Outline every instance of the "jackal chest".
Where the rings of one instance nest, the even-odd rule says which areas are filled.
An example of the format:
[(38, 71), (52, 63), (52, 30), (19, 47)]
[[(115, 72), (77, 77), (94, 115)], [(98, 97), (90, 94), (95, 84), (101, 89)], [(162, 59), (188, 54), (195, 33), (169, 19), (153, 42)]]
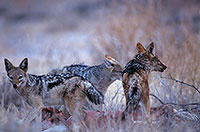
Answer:
[(18, 89), (16, 89), (16, 91), (23, 99), (23, 100), (31, 106), (34, 107), (39, 107), (41, 105), (42, 101), (42, 97), (40, 95), (36, 94), (35, 89), (34, 87), (24, 86), (26, 87), (22, 87)]

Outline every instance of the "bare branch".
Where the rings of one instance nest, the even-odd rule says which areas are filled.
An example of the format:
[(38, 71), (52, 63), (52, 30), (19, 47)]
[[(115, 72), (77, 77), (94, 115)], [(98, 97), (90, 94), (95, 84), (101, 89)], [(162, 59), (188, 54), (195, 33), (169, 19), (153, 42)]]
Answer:
[(167, 104), (179, 106), (183, 106), (181, 107), (192, 105), (200, 105), (199, 103), (195, 103), (183, 104), (170, 103), (165, 103)]
[(154, 94), (150, 94), (150, 96), (152, 96), (158, 100), (162, 105), (170, 105), (183, 106), (181, 107), (192, 105), (200, 105), (200, 103), (195, 103), (183, 104), (169, 103), (165, 103), (159, 98), (155, 95)]
[(165, 103), (155, 95), (153, 94), (149, 94), (152, 96), (157, 99), (160, 103), (164, 105)]
[(195, 86), (182, 81), (176, 79), (171, 77), (172, 76), (168, 77), (160, 77), (162, 78), (172, 80), (179, 83), (186, 85), (193, 88), (200, 94), (200, 92), (196, 86), (195, 88)]

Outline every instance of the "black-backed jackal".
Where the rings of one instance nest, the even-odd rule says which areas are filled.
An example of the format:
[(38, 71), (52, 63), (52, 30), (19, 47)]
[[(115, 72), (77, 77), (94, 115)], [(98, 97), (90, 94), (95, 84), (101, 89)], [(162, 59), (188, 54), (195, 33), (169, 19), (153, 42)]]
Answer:
[(99, 65), (92, 66), (82, 65), (81, 64), (77, 65), (66, 66), (63, 68), (63, 72), (66, 73), (68, 73), (79, 76), (87, 80), (94, 85), (97, 89), (98, 90), (99, 90), (104, 96), (110, 84), (112, 84), (116, 79), (120, 80), (122, 75), (122, 71), (123, 69), (118, 61), (106, 54), (104, 58), (104, 63)]
[(154, 46), (154, 42), (150, 43), (148, 47), (145, 49), (141, 43), (137, 43), (137, 49), (138, 53), (134, 58), (134, 59), (128, 62), (124, 69), (123, 73), (122, 82), (125, 96), (126, 100), (126, 107), (123, 113), (122, 114), (122, 120), (126, 120), (125, 119), (127, 115), (132, 113), (133, 111), (137, 109), (139, 103), (141, 103), (143, 116), (145, 115), (147, 121), (149, 121), (150, 109), (150, 101), (149, 92), (148, 75), (150, 72), (155, 71), (163, 72), (167, 67), (158, 59), (158, 57), (153, 54)]
[(7, 59), (4, 60), (5, 66), (6, 72), (7, 70), (7, 75), (14, 88), (23, 98), (28, 104), (35, 108), (36, 108), (36, 114), (40, 111), (43, 106), (50, 106), (67, 104), (68, 108), (73, 115), (72, 109), (74, 109), (74, 106), (71, 106), (69, 102), (65, 101), (70, 101), (69, 97), (73, 96), (72, 100), (73, 100), (77, 98), (81, 105), (81, 101), (84, 101), (86, 97), (92, 102), (96, 104), (102, 104), (103, 102), (103, 97), (101, 93), (91, 84), (87, 81), (82, 78), (78, 77), (78, 78), (71, 74), (65, 73), (63, 73), (60, 71), (53, 72), (46, 75), (42, 75), (40, 76), (32, 74), (27, 73), (28, 69), (28, 59), (26, 58), (22, 60), (22, 61), (18, 67), (15, 66)]

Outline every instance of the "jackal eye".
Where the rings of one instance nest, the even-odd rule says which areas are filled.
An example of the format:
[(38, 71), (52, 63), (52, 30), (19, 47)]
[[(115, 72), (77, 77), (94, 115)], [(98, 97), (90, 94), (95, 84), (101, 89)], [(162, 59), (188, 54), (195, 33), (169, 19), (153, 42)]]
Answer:
[(21, 74), (18, 78), (19, 81), (22, 81), (23, 77)]
[(13, 81), (13, 77), (11, 76), (9, 76), (9, 81), (13, 82), (11, 81)]

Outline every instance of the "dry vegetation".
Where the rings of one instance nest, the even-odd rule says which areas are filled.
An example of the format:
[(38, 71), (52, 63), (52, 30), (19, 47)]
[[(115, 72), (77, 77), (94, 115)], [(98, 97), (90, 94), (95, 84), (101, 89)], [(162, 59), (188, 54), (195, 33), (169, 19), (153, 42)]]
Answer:
[[(166, 71), (163, 75), (163, 77), (172, 77), (177, 79), (188, 83), (195, 86), (198, 89), (200, 85), (199, 77), (200, 79), (200, 43), (199, 38), (200, 34), (194, 31), (191, 26), (192, 20), (193, 13), (194, 12), (188, 12), (183, 9), (181, 11), (192, 16), (185, 15), (182, 21), (178, 22), (174, 21), (173, 20), (171, 12), (159, 9), (157, 6), (146, 6), (144, 11), (140, 8), (145, 8), (138, 5), (136, 9), (133, 8), (129, 9), (129, 8), (119, 14), (113, 15), (108, 18), (109, 19), (107, 23), (97, 29), (97, 39), (93, 40), (100, 54), (104, 53), (108, 53), (115, 58), (120, 61), (123, 66), (136, 54), (136, 49), (135, 47), (137, 42), (140, 42), (146, 45), (153, 41), (155, 42), (156, 49), (156, 53), (160, 58), (168, 67)], [(178, 83), (174, 81), (162, 78), (161, 84), (163, 81), (172, 90), (176, 90), (171, 93), (176, 93), (176, 101), (180, 103), (184, 103), (188, 102), (189, 97), (191, 102), (199, 102), (199, 93), (195, 90), (187, 86)], [(154, 83), (158, 79), (153, 75), (153, 80), (150, 81)], [(166, 20), (162, 20), (164, 16)], [(126, 13), (128, 9), (129, 13)], [(159, 8), (164, 8), (163, 6)], [(140, 10), (137, 10), (138, 7)]]
[[(107, 52), (118, 60), (124, 65), (136, 54), (136, 50), (135, 46), (138, 41), (146, 45), (153, 41), (155, 42), (156, 48), (156, 53), (167, 66), (167, 70), (160, 76), (158, 72), (151, 75), (150, 84), (151, 93), (160, 98), (164, 103), (187, 104), (195, 102), (200, 103), (200, 93), (194, 89), (200, 87), (200, 49), (200, 34), (193, 29), (197, 28), (192, 23), (198, 9), (198, 7), (190, 6), (191, 10), (187, 10), (184, 3), (177, 2), (184, 7), (177, 10), (184, 14), (177, 22), (172, 14), (176, 12), (167, 10), (163, 1), (149, 3), (145, 5), (136, 4), (129, 1), (124, 5), (128, 8), (123, 8), (114, 15), (108, 16), (108, 22), (100, 26), (97, 30), (97, 39), (94, 40), (95, 45), (100, 54)], [(190, 105), (182, 106), (174, 105), (173, 107), (180, 111), (187, 111), (187, 114), (192, 113), (196, 116), (192, 122), (183, 122), (177, 127), (172, 126), (176, 123), (171, 120), (171, 127), (165, 126), (166, 131), (192, 131), (199, 130), (199, 105)], [(152, 97), (152, 106), (161, 105), (159, 101)], [(171, 8), (177, 6), (175, 3)], [(191, 83), (192, 87), (187, 85)], [(121, 7), (114, 7), (118, 9)], [(131, 6), (135, 4), (137, 6)]]
[[(96, 54), (92, 55), (96, 57), (96, 60), (101, 60), (102, 54), (108, 53), (113, 57), (120, 61), (123, 66), (136, 54), (136, 50), (135, 46), (138, 41), (146, 45), (153, 41), (155, 42), (156, 49), (156, 53), (167, 66), (167, 70), (163, 74), (156, 73), (152, 73), (150, 79), (150, 92), (163, 101), (161, 102), (151, 96), (151, 103), (153, 107), (159, 107), (163, 105), (162, 103), (171, 103), (170, 108), (172, 107), (174, 111), (173, 113), (167, 112), (168, 114), (155, 119), (153, 119), (153, 131), (167, 131), (174, 132), (185, 131), (189, 132), (200, 131), (200, 94), (194, 88), (200, 89), (200, 26), (199, 28), (200, 20), (196, 21), (192, 18), (200, 17), (199, 10), (200, 3), (197, 1), (183, 3), (179, 0), (175, 2), (170, 3), (170, 1), (165, 2), (161, 1), (156, 2), (152, 0), (140, 2), (126, 0), (125, 2), (120, 1), (119, 3), (115, 1), (110, 7), (108, 15), (105, 15), (100, 22), (100, 26), (97, 26), (96, 31), (91, 40), (95, 48)], [(39, 120), (34, 121), (29, 127), (23, 120), (32, 110), (27, 104), (23, 102), (21, 98), (13, 91), (4, 74), (3, 74), (1, 83), (0, 84), (0, 97), (1, 101), (0, 116), (0, 131), (13, 131), (19, 128), (19, 131), (40, 131), (42, 126)], [(123, 92), (120, 83), (115, 84), (110, 87), (109, 91), (112, 96), (107, 98), (108, 102), (104, 108), (104, 110), (112, 111), (123, 110), (124, 106), (123, 99)], [(145, 122), (136, 122), (133, 127), (130, 121), (127, 125), (119, 125), (115, 124), (106, 128), (105, 131), (152, 131), (145, 125), (140, 125)], [(174, 16), (175, 12), (180, 12), (179, 16)], [(56, 130), (51, 131), (62, 131), (60, 127)], [(116, 91), (118, 91), (118, 96), (114, 96)], [(198, 104), (185, 105), (183, 104), (198, 103)], [(175, 10), (170, 10), (176, 8), (176, 6), (180, 7)], [(96, 131), (102, 131), (102, 129), (96, 129)], [(178, 82), (172, 79), (178, 80), (182, 82)], [(193, 85), (189, 87), (187, 84)]]

